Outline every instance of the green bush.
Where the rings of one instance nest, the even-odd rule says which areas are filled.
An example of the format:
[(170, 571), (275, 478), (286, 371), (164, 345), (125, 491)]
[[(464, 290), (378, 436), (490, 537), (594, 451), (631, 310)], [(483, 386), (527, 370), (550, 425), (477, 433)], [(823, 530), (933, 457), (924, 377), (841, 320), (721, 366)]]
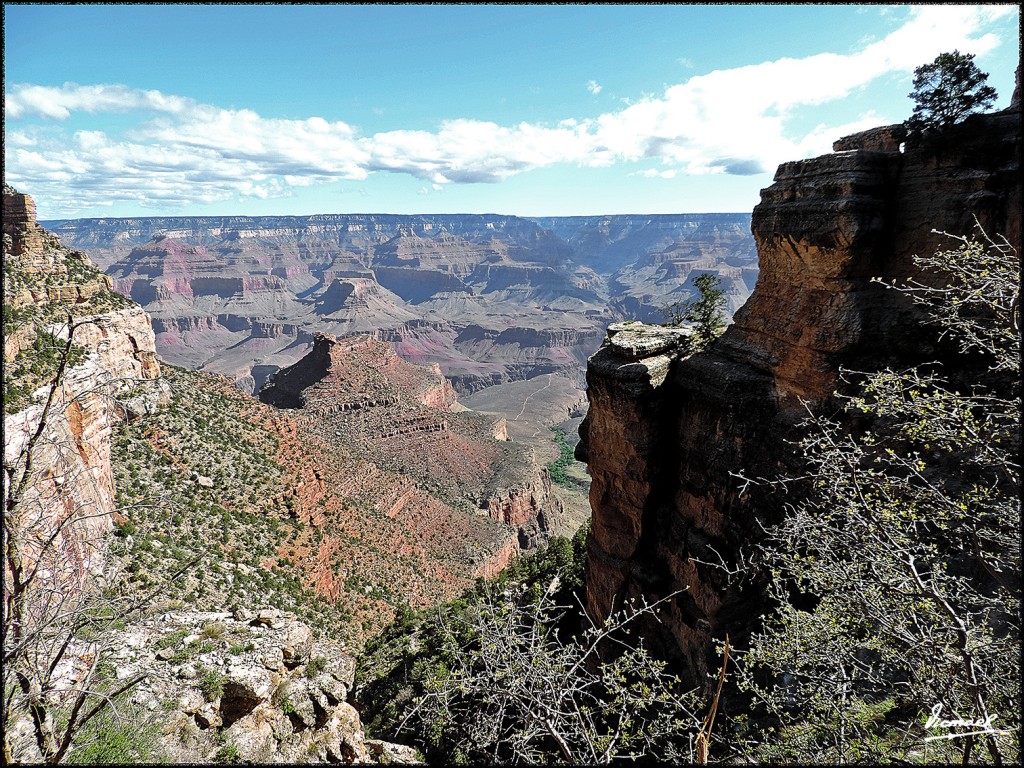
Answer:
[(200, 671), (199, 684), (200, 689), (208, 701), (213, 701), (221, 696), (223, 693), (225, 681), (225, 675), (217, 669), (202, 668)]
[(132, 765), (167, 762), (167, 758), (160, 745), (160, 727), (147, 711), (140, 707), (122, 702), (115, 709), (107, 708), (87, 723), (75, 737), (74, 746), (67, 759), (67, 763), (86, 765), (126, 764)]

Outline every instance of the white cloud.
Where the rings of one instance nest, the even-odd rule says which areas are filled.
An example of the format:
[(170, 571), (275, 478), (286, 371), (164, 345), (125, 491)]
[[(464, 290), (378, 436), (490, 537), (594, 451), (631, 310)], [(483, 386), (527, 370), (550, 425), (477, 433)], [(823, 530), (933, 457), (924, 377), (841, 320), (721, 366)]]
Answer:
[(99, 112), (129, 112), (143, 110), (180, 114), (194, 108), (197, 103), (190, 99), (164, 94), (158, 91), (134, 89), (121, 85), (103, 85), (83, 86), (73, 83), (66, 83), (60, 87), (54, 87), (25, 84), (12, 86), (12, 90), (5, 93), (5, 110), (9, 119), (21, 119), (27, 117), (38, 117), (57, 120), (67, 119), (72, 111)]
[(631, 176), (639, 176), (645, 178), (657, 178), (672, 179), (677, 175), (677, 171), (674, 169), (660, 171), (655, 169), (645, 169), (645, 170), (628, 174)]
[[(227, 109), (183, 97), (118, 85), (11, 86), (5, 97), (8, 120), (29, 123), (7, 131), (6, 177), (49, 202), (49, 207), (70, 215), (73, 208), (117, 200), (133, 200), (152, 205), (181, 205), (246, 197), (264, 198), (288, 195), (293, 188), (343, 179), (360, 180), (379, 172), (403, 173), (425, 181), (424, 193), (455, 183), (497, 182), (520, 173), (561, 163), (597, 167), (648, 160), (660, 161), (662, 169), (635, 172), (645, 178), (671, 178), (678, 174), (750, 174), (771, 171), (780, 161), (824, 153), (839, 136), (880, 123), (880, 117), (869, 113), (843, 126), (822, 124), (793, 137), (790, 122), (803, 108), (841, 99), (882, 75), (908, 71), (944, 49), (983, 53), (999, 43), (994, 34), (981, 34), (985, 24), (1014, 11), (1012, 6), (919, 6), (901, 28), (846, 55), (826, 53), (799, 59), (787, 58), (696, 75), (657, 94), (643, 94), (618, 109), (592, 118), (566, 117), (552, 126), (526, 123), (507, 126), (465, 118), (444, 121), (435, 131), (398, 129), (364, 136), (349, 124), (314, 116), (303, 119), (268, 118), (246, 109)], [(31, 122), (42, 120), (58, 126), (75, 112), (140, 113), (140, 120), (125, 134), (113, 137), (97, 130), (41, 130)], [(593, 79), (586, 86), (595, 95), (602, 89)]]

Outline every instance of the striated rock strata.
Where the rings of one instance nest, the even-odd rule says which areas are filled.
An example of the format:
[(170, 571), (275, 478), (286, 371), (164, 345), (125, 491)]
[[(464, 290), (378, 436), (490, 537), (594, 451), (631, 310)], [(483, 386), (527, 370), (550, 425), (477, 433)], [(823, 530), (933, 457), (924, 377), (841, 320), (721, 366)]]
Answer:
[[(144, 310), (110, 290), (109, 280), (95, 269), (83, 253), (69, 251), (35, 223), (32, 199), (4, 186), (4, 412), (4, 484), (13, 522), (29, 557), (38, 553), (49, 536), (60, 530), (52, 576), (80, 580), (83, 566), (99, 567), (101, 534), (110, 529), (114, 504), (111, 452), (111, 433), (117, 422), (160, 406), (169, 396), (154, 352), (154, 333)], [(69, 364), (50, 398), (60, 353), (69, 338), (69, 322), (73, 343)], [(30, 453), (31, 474), (21, 486)]]
[[(548, 516), (559, 511), (546, 470), (535, 466), (529, 448), (499, 438), (507, 436), (501, 419), (469, 411), (458, 404), (454, 391), (438, 366), (416, 366), (400, 358), (388, 344), (369, 337), (338, 339), (321, 334), (316, 337), (312, 351), (298, 363), (277, 373), (259, 393), (260, 400), (280, 408), (300, 409), (298, 413), (308, 431), (383, 466), (401, 472), (420, 489), (453, 510), (465, 510), (465, 514), (485, 516), (501, 524), (506, 535), (487, 547), (491, 555), (484, 558), (481, 574), (499, 571), (520, 548), (531, 548), (544, 538)], [(395, 513), (404, 506), (403, 497), (396, 502)]]
[(989, 234), (1005, 234), (1020, 253), (1020, 110), (1016, 104), (1001, 113), (969, 118), (943, 144), (899, 149), (896, 129), (871, 132), (837, 142), (837, 153), (782, 165), (753, 213), (752, 227), (761, 263), (756, 289), (723, 336), (702, 353), (691, 355), (659, 327), (633, 328), (634, 344), (624, 344), (614, 330), (588, 366), (590, 408), (579, 453), (590, 462), (593, 527), (588, 548), (587, 602), (591, 611), (603, 616), (627, 597), (656, 599), (682, 589), (662, 613), (663, 623), (648, 627), (654, 642), (682, 661), (694, 682), (707, 682), (713, 644), (727, 633), (741, 644), (762, 606), (759, 586), (750, 579), (735, 584), (716, 563), (735, 569), (750, 552), (760, 526), (778, 518), (782, 502), (742, 487), (735, 473), (769, 478), (796, 466), (791, 440), (804, 411), (802, 400), (816, 407), (829, 403), (841, 366), (865, 371), (887, 365), (904, 366), (957, 354), (938, 347), (922, 329), (920, 312), (899, 294), (871, 280), (876, 275), (888, 282), (916, 275), (911, 256), (956, 245), (933, 230), (972, 234), (975, 216)]
[(421, 215), (335, 214), (314, 216), (214, 217), (169, 217), (130, 219), (90, 219), (51, 222), (67, 245), (83, 248), (115, 278), (117, 289), (144, 305), (156, 321), (158, 352), (170, 363), (226, 374), (247, 391), (258, 391), (268, 370), (294, 365), (310, 348), (315, 331), (343, 337), (369, 333), (390, 343), (403, 358), (416, 363), (438, 363), (461, 394), (554, 372), (574, 378), (581, 387), (586, 360), (600, 343), (605, 325), (621, 317), (660, 321), (662, 306), (694, 295), (694, 277), (709, 271), (721, 276), (731, 312), (747, 299), (757, 274), (756, 257), (747, 214), (632, 215), (535, 219), (496, 215)]

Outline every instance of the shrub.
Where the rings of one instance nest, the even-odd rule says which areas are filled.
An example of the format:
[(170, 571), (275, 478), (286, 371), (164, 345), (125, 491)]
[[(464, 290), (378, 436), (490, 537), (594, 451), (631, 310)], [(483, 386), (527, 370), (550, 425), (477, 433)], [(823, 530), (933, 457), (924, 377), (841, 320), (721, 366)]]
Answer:
[(210, 669), (204, 668), (200, 670), (199, 685), (200, 689), (208, 701), (212, 701), (220, 697), (223, 693), (225, 681), (225, 677), (223, 673), (216, 669)]

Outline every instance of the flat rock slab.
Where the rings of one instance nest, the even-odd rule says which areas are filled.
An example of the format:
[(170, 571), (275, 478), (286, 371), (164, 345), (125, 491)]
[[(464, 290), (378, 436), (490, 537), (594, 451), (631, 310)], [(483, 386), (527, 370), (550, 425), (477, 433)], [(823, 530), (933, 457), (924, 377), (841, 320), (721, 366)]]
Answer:
[(670, 328), (639, 323), (614, 323), (608, 327), (607, 342), (617, 354), (636, 360), (666, 353), (679, 348), (693, 333), (687, 328)]

